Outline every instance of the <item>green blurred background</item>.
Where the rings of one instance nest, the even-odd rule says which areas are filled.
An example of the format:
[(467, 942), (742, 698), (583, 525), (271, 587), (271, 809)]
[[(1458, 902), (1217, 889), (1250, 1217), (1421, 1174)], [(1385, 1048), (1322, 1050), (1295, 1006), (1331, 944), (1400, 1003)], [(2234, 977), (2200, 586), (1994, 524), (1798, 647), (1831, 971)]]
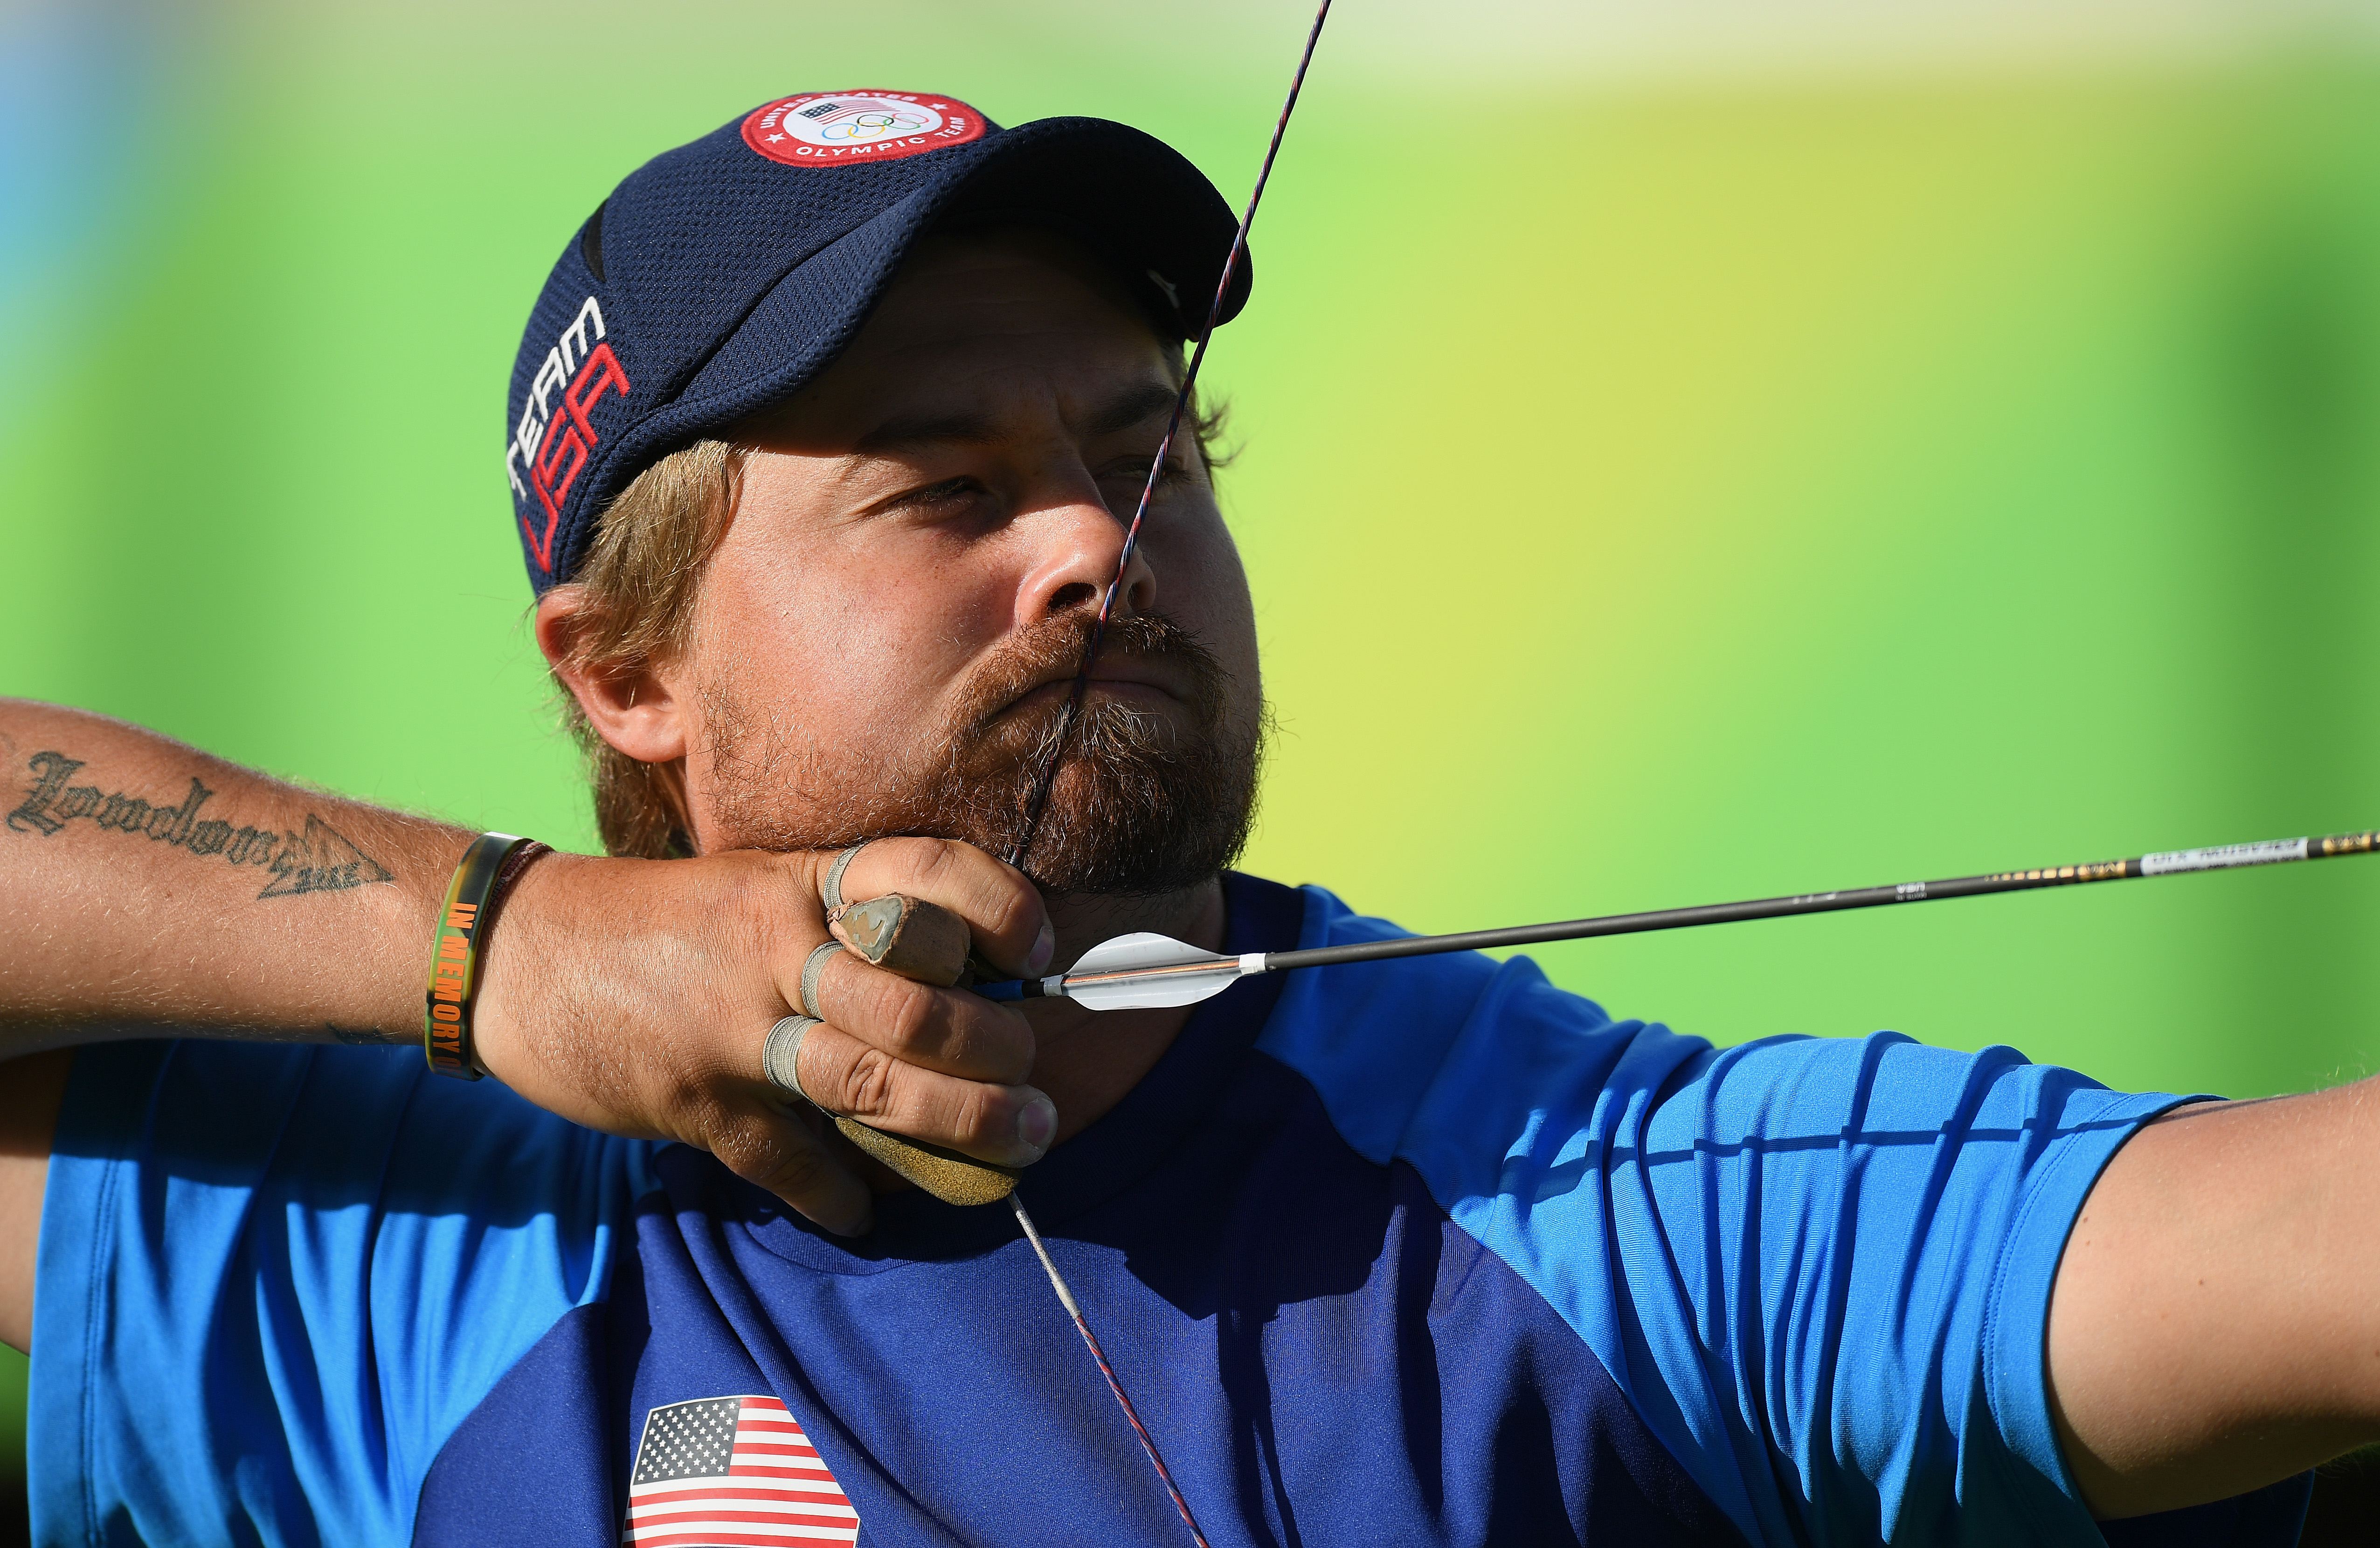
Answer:
[[(2380, 825), (2373, 701), (2380, 634), (2362, 585), (2380, 559), (2380, 67), (2364, 7), (2136, 3), (2074, 18), (2043, 4), (1890, 8), (1874, 0), (1608, 6), (1341, 2), (1258, 229), (1257, 300), (1211, 358), (1244, 450), (1224, 488), (1259, 606), (1277, 738), (1249, 867), (1433, 931)], [(866, 85), (955, 91), (1004, 123), (1078, 112), (1126, 119), (1178, 144), (1240, 200), (1308, 16), (1297, 4), (1059, 0), (829, 7), (579, 5), (0, 7), (0, 691), (98, 708), (337, 791), (591, 848), (584, 787), (545, 702), (500, 466), (504, 381), (528, 301), (575, 225), (636, 163), (790, 89)], [(2351, 1079), (2380, 1051), (2380, 869), (2346, 864), (1548, 949), (1548, 971), (1615, 1009), (1719, 1039), (1894, 1028), (1961, 1047), (2004, 1041), (2122, 1086), (2258, 1094)], [(18, 1422), (23, 1366), (0, 1363), (0, 1427)]]

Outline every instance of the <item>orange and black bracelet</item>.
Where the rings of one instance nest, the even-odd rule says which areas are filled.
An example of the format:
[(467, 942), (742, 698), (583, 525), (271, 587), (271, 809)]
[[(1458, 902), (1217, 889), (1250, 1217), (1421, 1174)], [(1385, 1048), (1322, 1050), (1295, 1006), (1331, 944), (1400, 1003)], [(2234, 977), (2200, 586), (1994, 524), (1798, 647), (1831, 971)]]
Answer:
[(486, 940), (506, 891), (535, 857), (549, 852), (548, 846), (518, 836), (489, 831), (474, 841), (462, 856), (446, 892), (434, 945), (425, 1004), (424, 1047), (430, 1068), (441, 1075), (477, 1081), (486, 1072), (478, 1062), (472, 1034), (472, 1011)]

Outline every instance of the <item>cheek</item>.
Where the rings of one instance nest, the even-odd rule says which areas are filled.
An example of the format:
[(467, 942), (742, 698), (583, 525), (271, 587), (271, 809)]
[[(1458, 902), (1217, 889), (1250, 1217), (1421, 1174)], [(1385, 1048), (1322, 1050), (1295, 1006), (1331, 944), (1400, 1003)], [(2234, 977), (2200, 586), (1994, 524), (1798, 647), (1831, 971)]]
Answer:
[(898, 555), (852, 556), (831, 552), (741, 567), (712, 589), (704, 618), (703, 654), (720, 661), (749, 707), (797, 719), (807, 733), (849, 745), (897, 748), (931, 722), (977, 659), (1000, 638), (1010, 611), (1010, 592), (975, 567), (932, 562), (901, 563)]
[(1185, 531), (1169, 535), (1161, 546), (1153, 547), (1149, 561), (1158, 579), (1158, 609), (1199, 635), (1202, 641), (1235, 676), (1254, 677), (1257, 659), (1253, 604), (1244, 566), (1220, 515)]

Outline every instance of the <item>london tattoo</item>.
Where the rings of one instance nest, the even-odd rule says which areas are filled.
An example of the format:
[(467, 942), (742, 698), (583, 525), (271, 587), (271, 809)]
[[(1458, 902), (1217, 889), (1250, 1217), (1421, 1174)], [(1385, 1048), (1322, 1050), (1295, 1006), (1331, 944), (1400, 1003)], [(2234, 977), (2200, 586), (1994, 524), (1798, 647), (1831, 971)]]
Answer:
[(216, 819), (200, 820), (200, 810), (215, 794), (193, 776), (178, 806), (157, 804), (119, 792), (103, 793), (97, 786), (67, 783), (84, 764), (55, 750), (44, 750), (28, 760), (33, 781), (21, 804), (5, 817), (8, 829), (48, 838), (75, 819), (88, 819), (98, 827), (178, 847), (199, 856), (220, 855), (228, 865), (263, 868), (273, 878), (257, 896), (266, 898), (347, 889), (395, 880), (392, 873), (316, 815), (308, 813), (302, 831), (263, 829)]

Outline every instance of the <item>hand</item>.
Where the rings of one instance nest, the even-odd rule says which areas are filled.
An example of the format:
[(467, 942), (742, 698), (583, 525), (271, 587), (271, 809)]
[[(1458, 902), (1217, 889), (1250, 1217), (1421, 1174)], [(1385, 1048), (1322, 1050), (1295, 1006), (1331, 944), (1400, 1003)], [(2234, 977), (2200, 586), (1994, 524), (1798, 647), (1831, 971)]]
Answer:
[[(678, 1140), (703, 1149), (829, 1230), (858, 1235), (870, 1226), (873, 1198), (840, 1137), (763, 1078), (760, 1053), (770, 1027), (799, 1005), (799, 974), (810, 951), (829, 938), (821, 886), (834, 853), (741, 852), (664, 863), (551, 854), (528, 867), (506, 901), (492, 933), (474, 1019), (479, 1054), (489, 1070), (528, 1099), (577, 1123), (624, 1136)], [(848, 951), (832, 957), (818, 986), (823, 1020), (801, 1044), (802, 1088), (828, 1110), (1005, 1167), (1038, 1160), (1057, 1130), (1050, 1098), (1024, 1082), (1034, 1063), (1034, 1035), (1019, 1011), (958, 990), (929, 987), (870, 966)], [(845, 870), (841, 892), (854, 901), (896, 890), (942, 905), (968, 923), (977, 953), (1003, 971), (1030, 977), (1048, 966), (1055, 939), (1038, 895), (1020, 873), (971, 846), (950, 841), (892, 838), (870, 843)]]

